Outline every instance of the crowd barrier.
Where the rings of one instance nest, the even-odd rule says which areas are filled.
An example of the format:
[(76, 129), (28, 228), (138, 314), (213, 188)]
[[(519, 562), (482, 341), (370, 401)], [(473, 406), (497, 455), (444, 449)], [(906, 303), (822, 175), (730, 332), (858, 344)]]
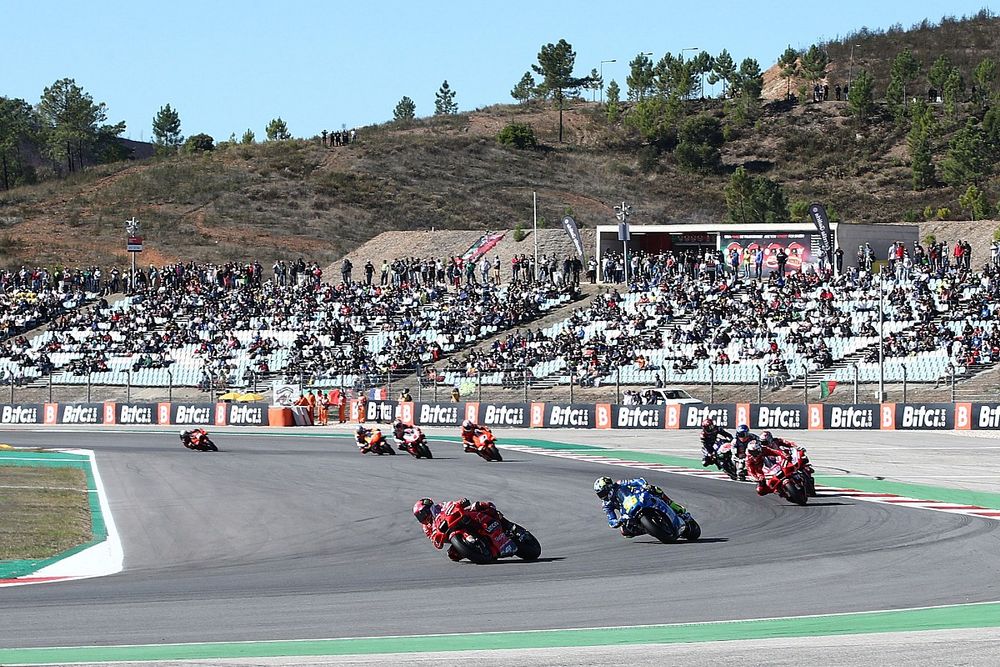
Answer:
[[(501, 403), (479, 402), (448, 403), (371, 401), (365, 405), (353, 400), (350, 405), (350, 420), (388, 423), (397, 417), (406, 423), (424, 426), (457, 426), (466, 419), (493, 427), (612, 429), (699, 429), (707, 416), (726, 429), (744, 423), (757, 430), (1000, 430), (1000, 403), (895, 403), (838, 405), (832, 404), (757, 404), (743, 403), (629, 406), (606, 403)], [(68, 425), (73, 424), (117, 425), (278, 426), (310, 425), (313, 418), (306, 407), (273, 407), (263, 403), (191, 403), (171, 402), (141, 403), (111, 401), (100, 403), (21, 403), (0, 405), (0, 424)]]

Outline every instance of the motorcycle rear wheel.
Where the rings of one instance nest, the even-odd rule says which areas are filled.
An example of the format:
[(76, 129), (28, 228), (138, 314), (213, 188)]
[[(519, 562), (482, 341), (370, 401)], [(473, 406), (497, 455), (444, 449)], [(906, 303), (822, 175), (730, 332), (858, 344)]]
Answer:
[(465, 539), (460, 535), (452, 534), (449, 538), (452, 545), (461, 557), (477, 564), (486, 564), (493, 560), (490, 551), (484, 544), (481, 538), (474, 538), (474, 543)]
[(674, 528), (666, 524), (666, 518), (659, 514), (648, 513), (639, 516), (639, 522), (645, 532), (665, 544), (674, 543), (677, 539), (677, 534)]

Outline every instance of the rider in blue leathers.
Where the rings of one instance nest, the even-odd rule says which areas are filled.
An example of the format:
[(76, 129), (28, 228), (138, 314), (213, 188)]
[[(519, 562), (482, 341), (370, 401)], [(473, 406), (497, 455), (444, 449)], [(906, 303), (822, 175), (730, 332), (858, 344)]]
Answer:
[(623, 536), (630, 538), (642, 533), (627, 522), (621, 506), (623, 492), (635, 492), (646, 490), (663, 500), (686, 523), (692, 518), (684, 507), (670, 499), (660, 487), (651, 485), (643, 478), (626, 479), (615, 481), (609, 477), (601, 477), (594, 482), (594, 492), (602, 501), (610, 528), (619, 527)]

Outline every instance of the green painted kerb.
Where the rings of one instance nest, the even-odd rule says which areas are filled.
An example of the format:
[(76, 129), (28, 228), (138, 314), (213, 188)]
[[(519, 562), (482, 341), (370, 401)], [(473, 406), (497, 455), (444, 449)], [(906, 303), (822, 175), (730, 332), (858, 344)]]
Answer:
[(218, 643), (16, 649), (0, 649), (0, 662), (6, 665), (157, 660), (187, 660), (292, 656), (329, 656), (474, 650), (521, 649), (642, 644), (663, 644), (934, 630), (1000, 627), (1000, 603), (982, 603), (936, 608), (777, 619), (664, 625), (637, 627), (441, 635), (234, 643)]
[(99, 543), (107, 538), (106, 524), (101, 509), (89, 456), (59, 452), (49, 452), (0, 450), (0, 465), (32, 466), (43, 467), (72, 467), (82, 469), (86, 474), (88, 491), (87, 495), (90, 512), (92, 537), (89, 541), (71, 548), (49, 558), (43, 559), (0, 561), (0, 579), (10, 579), (28, 575), (67, 557), (71, 556)]

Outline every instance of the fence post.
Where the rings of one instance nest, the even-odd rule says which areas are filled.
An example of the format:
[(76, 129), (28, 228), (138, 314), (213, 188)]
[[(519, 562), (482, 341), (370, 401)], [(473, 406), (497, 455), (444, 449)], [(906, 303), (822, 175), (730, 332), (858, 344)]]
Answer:
[(615, 404), (621, 404), (622, 400), (620, 387), (621, 373), (621, 366), (619, 365), (616, 370), (616, 391)]
[(172, 398), (173, 378), (172, 372), (167, 368), (168, 386), (168, 402), (172, 402)]
[(210, 403), (212, 400), (212, 393), (214, 386), (214, 375), (210, 369), (207, 373), (208, 382), (207, 383), (207, 392)]
[(127, 383), (126, 384), (126, 402), (131, 402), (131, 370), (125, 370)]
[(574, 393), (575, 373), (572, 369), (570, 372), (570, 404), (574, 403)]
[(907, 369), (905, 364), (901, 364), (902, 375), (903, 383), (903, 404), (907, 403), (907, 394), (908, 386)]
[(386, 399), (391, 401), (392, 385), (392, 380), (391, 371), (387, 369), (386, 374)]
[(434, 375), (432, 380), (433, 386), (433, 399), (436, 404), (438, 399), (437, 395), (438, 391), (437, 372), (435, 368)]
[(757, 393), (757, 402), (758, 404), (762, 403), (762, 392), (763, 374), (763, 370), (761, 366), (757, 364), (756, 369), (758, 374)]
[(50, 371), (48, 378), (48, 399), (49, 403), (53, 403), (53, 389), (52, 372)]
[(418, 382), (417, 387), (417, 391), (418, 395), (417, 400), (418, 402), (422, 402), (422, 386), (424, 379), (424, 374), (422, 364), (417, 364), (417, 378)]
[(481, 369), (477, 369), (477, 401), (482, 403), (482, 374)]
[[(92, 374), (90, 370), (88, 370), (87, 381), (87, 402), (90, 403), (91, 401), (92, 377)], [(13, 401), (13, 387), (12, 389), (12, 403)]]
[(808, 388), (809, 374), (808, 363), (804, 361), (803, 366), (803, 375), (804, 379), (803, 384), (803, 404), (808, 406)]
[(528, 369), (526, 363), (523, 369), (522, 374), (524, 387), (523, 391), (524, 397), (524, 403), (528, 404)]
[(715, 401), (714, 399), (715, 395), (715, 379), (714, 364), (709, 364), (710, 386), (710, 399), (709, 403), (714, 405)]
[(15, 376), (11, 372), (10, 381), (10, 403), (13, 404), (14, 402), (15, 380)]
[(859, 382), (859, 368), (856, 362), (852, 364), (854, 372), (853, 381), (853, 403), (856, 404), (858, 403)]
[(949, 369), (951, 377), (951, 382), (950, 399), (953, 404), (955, 402), (956, 386), (956, 376), (954, 364), (950, 362)]
[(257, 379), (257, 372), (251, 369), (252, 389), (253, 393), (257, 393), (258, 384)]

